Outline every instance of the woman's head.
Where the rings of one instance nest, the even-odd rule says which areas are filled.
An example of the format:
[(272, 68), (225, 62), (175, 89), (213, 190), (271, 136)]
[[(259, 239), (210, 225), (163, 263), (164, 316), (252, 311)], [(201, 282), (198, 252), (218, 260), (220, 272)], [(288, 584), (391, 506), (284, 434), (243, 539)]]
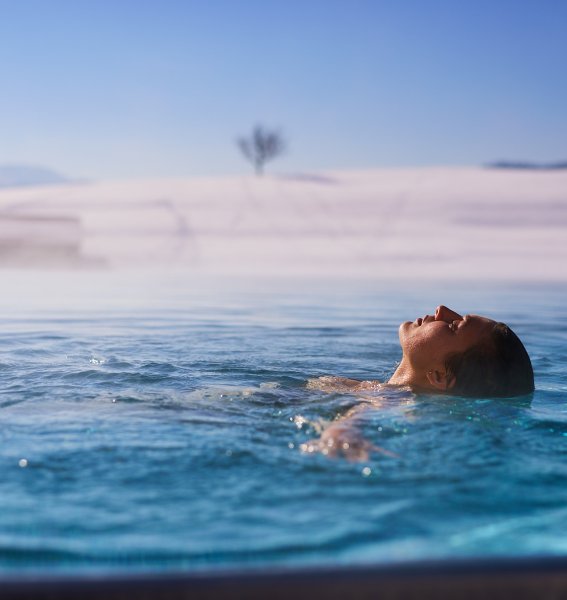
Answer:
[(444, 306), (439, 306), (433, 316), (429, 315), (401, 325), (399, 332), (403, 355), (402, 361), (392, 379), (391, 383), (402, 383), (420, 389), (453, 393), (458, 395), (481, 397), (505, 397), (530, 393), (534, 388), (532, 366), (528, 355), (522, 343), (512, 330), (504, 324), (476, 315), (462, 316)]

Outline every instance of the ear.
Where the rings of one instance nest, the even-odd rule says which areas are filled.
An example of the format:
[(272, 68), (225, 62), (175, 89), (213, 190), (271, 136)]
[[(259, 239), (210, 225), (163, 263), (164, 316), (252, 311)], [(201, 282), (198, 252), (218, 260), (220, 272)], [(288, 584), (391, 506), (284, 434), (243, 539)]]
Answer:
[(449, 376), (445, 370), (431, 370), (427, 372), (427, 379), (433, 389), (443, 391), (447, 391), (453, 388), (456, 382), (455, 378)]

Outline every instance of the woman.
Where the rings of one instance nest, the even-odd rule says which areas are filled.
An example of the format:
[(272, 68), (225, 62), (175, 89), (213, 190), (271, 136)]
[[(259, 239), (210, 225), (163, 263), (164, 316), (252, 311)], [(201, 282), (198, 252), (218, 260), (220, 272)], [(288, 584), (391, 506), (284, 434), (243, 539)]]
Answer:
[[(423, 393), (449, 393), (455, 395), (471, 397), (510, 397), (531, 393), (534, 389), (534, 377), (530, 359), (521, 341), (508, 326), (485, 317), (474, 315), (463, 316), (442, 305), (436, 308), (435, 314), (402, 323), (399, 329), (399, 337), (402, 350), (402, 360), (386, 386), (407, 386), (413, 391)], [(365, 459), (371, 449), (381, 450), (361, 440), (355, 425), (355, 418), (362, 408), (357, 406), (345, 416), (331, 424), (323, 433), (320, 440), (306, 444), (303, 449), (310, 452), (319, 450), (332, 456), (343, 452), (348, 458)], [(335, 377), (324, 377), (308, 381), (308, 388), (326, 391), (360, 391), (385, 387), (377, 381), (359, 381)]]

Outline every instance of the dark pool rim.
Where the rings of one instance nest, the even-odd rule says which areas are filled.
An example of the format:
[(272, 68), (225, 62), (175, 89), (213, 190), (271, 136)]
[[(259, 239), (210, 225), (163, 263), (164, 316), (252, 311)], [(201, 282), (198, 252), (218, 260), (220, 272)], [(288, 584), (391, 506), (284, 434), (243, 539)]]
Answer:
[(79, 598), (112, 600), (130, 598), (138, 600), (197, 598), (231, 599), (242, 598), (276, 600), (282, 598), (302, 599), (375, 598), (386, 599), (427, 598), (567, 598), (567, 557), (552, 556), (531, 558), (492, 558), (394, 563), (371, 566), (226, 570), (189, 573), (175, 572), (138, 574), (102, 573), (67, 576), (30, 574), (0, 577), (0, 598), (4, 600), (32, 598), (42, 600)]

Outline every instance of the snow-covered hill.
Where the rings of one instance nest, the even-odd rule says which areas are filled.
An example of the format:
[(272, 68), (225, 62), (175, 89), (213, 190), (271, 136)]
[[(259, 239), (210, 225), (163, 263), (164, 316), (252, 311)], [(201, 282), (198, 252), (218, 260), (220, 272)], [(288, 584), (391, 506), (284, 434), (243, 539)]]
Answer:
[(44, 185), (62, 183), (67, 179), (55, 171), (43, 167), (39, 167), (23, 165), (0, 165), (0, 188), (9, 187)]
[(567, 171), (550, 172), (441, 167), (385, 169), (354, 172), (321, 173), (316, 177), (233, 177), (210, 179), (119, 181), (0, 190), (0, 264), (104, 265), (108, 267), (180, 267), (194, 272), (216, 274), (280, 274), (333, 277), (394, 278), (425, 280), (567, 280)]

